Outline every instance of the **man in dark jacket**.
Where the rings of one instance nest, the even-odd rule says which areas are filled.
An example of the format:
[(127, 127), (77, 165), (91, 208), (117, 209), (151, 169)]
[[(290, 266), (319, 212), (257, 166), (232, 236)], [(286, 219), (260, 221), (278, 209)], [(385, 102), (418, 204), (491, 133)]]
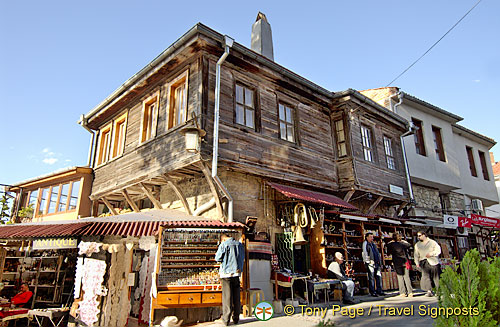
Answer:
[(365, 234), (365, 240), (362, 245), (362, 254), (363, 260), (367, 269), (369, 281), (369, 290), (371, 295), (375, 297), (379, 295), (385, 295), (382, 290), (381, 275), (381, 257), (376, 245), (373, 241), (374, 237), (372, 233), (369, 232)]
[(234, 324), (238, 323), (241, 309), (240, 298), (240, 282), (239, 278), (242, 271), (245, 257), (245, 249), (241, 242), (237, 241), (229, 234), (223, 234), (221, 241), (222, 241), (218, 248), (215, 258), (216, 261), (221, 263), (220, 272), (219, 272), (222, 285), (222, 321), (225, 326), (229, 325), (231, 314)]

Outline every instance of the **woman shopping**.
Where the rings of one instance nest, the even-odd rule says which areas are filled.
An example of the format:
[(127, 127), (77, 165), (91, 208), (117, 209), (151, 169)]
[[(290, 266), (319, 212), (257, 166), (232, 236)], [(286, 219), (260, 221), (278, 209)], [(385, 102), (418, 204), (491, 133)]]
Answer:
[(388, 243), (387, 247), (388, 253), (392, 255), (392, 259), (393, 263), (397, 276), (398, 280), (400, 297), (413, 297), (413, 291), (409, 275), (409, 271), (411, 267), (409, 263), (408, 249), (410, 248), (410, 244), (404, 240), (402, 240), (401, 234), (395, 233), (392, 241)]

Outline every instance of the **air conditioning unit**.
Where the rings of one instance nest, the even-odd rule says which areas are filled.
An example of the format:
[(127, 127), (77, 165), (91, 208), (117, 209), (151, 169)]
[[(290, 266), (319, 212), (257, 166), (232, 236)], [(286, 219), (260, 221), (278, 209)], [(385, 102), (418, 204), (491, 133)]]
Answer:
[(471, 210), (476, 211), (484, 212), (483, 211), (483, 204), (481, 200), (477, 199), (473, 199), (471, 202)]
[(464, 227), (458, 227), (456, 232), (457, 234), (457, 236), (468, 236), (468, 229)]

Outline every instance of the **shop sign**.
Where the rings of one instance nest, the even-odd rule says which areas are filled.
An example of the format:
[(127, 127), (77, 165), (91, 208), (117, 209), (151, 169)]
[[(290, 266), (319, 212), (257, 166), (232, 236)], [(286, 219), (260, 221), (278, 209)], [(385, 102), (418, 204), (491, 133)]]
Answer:
[(459, 217), (457, 216), (448, 215), (444, 215), (443, 220), (443, 224), (447, 227), (455, 228), (458, 227), (458, 223)]
[(471, 222), (471, 218), (467, 217), (458, 217), (458, 227), (464, 227), (471, 228), (472, 226)]
[(75, 239), (38, 239), (33, 241), (33, 250), (59, 249), (77, 248), (77, 240)]
[(474, 214), (471, 214), (471, 222), (474, 224), (489, 227), (495, 227), (499, 229), (500, 229), (500, 219), (483, 216), (478, 215)]

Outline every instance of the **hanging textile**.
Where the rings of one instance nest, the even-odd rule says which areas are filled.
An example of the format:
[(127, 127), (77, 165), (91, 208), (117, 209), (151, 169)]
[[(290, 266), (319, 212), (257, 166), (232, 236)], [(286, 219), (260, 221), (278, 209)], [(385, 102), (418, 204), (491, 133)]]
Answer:
[(97, 317), (100, 310), (98, 309), (99, 303), (97, 296), (105, 295), (106, 291), (103, 289), (102, 284), (106, 268), (106, 262), (101, 260), (86, 258), (83, 264), (82, 285), (82, 289), (84, 292), (83, 299), (79, 304), (79, 317), (82, 322), (89, 326), (91, 326), (98, 321)]

